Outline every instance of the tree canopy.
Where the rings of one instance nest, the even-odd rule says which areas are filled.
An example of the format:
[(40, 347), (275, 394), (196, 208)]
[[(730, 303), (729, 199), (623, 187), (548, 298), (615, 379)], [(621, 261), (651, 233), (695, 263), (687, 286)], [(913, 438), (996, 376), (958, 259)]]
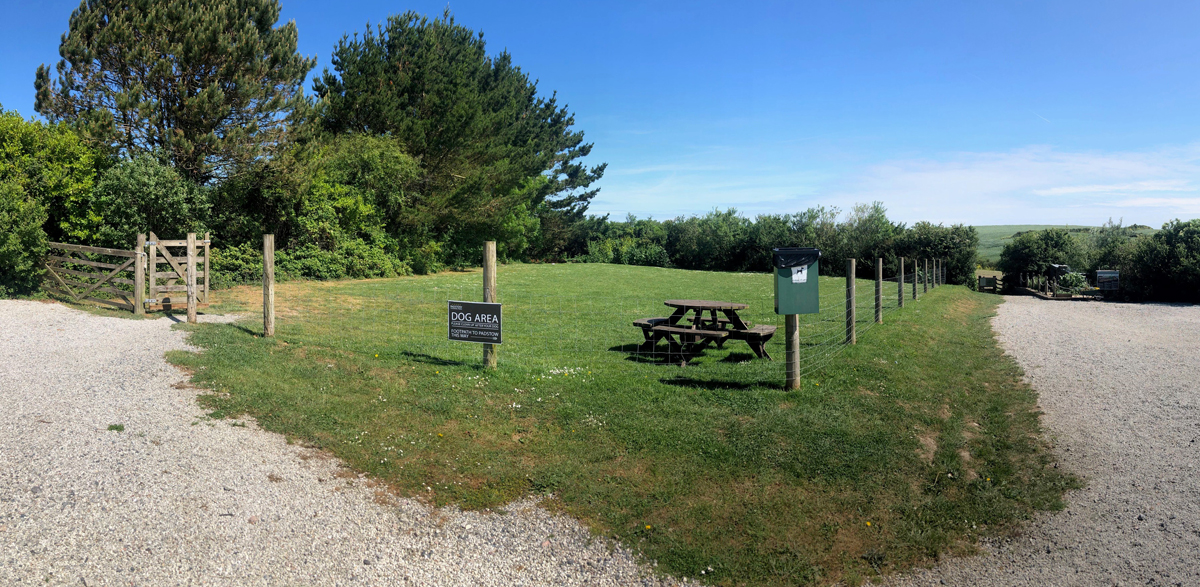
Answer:
[[(487, 55), (482, 34), (457, 24), (449, 13), (431, 20), (412, 12), (388, 18), (385, 24), (340, 41), (333, 52), (333, 72), (326, 70), (313, 87), (320, 100), (320, 124), (326, 132), (389, 135), (396, 138), (421, 167), (418, 184), (422, 197), (409, 203), (423, 210), (434, 231), (498, 232), (503, 223), (488, 220), (508, 215), (515, 206), (581, 216), (598, 190), (588, 188), (603, 175), (605, 164), (587, 168), (577, 160), (590, 154), (592, 144), (583, 142), (583, 132), (573, 130), (574, 116), (552, 96), (539, 97), (536, 86), (505, 51), (493, 57)], [(492, 234), (481, 234), (478, 238), (494, 238)]]
[(225, 176), (268, 151), (284, 134), (288, 115), (302, 100), (301, 84), (316, 61), (296, 54), (297, 30), (294, 21), (275, 28), (281, 8), (276, 0), (84, 0), (70, 17), (68, 32), (62, 37), (56, 78), (44, 64), (36, 71), (36, 110), (52, 122), (70, 121), (86, 139), (130, 157), (162, 149), (181, 175), (202, 184), (215, 177)]

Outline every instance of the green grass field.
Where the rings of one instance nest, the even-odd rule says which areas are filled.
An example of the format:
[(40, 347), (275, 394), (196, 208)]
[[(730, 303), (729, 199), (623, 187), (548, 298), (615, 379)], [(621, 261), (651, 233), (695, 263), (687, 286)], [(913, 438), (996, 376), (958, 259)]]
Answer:
[[(839, 346), (844, 321), (844, 279), (822, 278), (822, 314), (805, 317), (802, 326), (804, 378), (800, 391), (783, 391), (782, 332), (767, 346), (777, 361), (756, 360), (744, 343), (732, 342), (684, 368), (642, 360), (628, 352), (642, 339), (632, 319), (665, 314), (664, 298), (710, 298), (751, 303), (744, 316), (755, 323), (775, 323), (770, 276), (592, 264), (502, 266), (499, 273), (500, 300), (505, 304), (505, 338), (498, 371), (482, 370), (479, 345), (446, 342), (446, 299), (478, 300), (479, 272), (365, 281), (284, 283), (277, 286), (277, 337), (264, 340), (259, 316), (231, 325), (183, 325), (203, 353), (171, 352), (170, 360), (193, 371), (193, 382), (214, 391), (200, 398), (216, 418), (245, 414), (298, 442), (324, 449), (390, 486), (396, 493), (469, 508), (495, 508), (528, 493), (553, 495), (542, 503), (580, 518), (595, 531), (637, 549), (672, 575), (699, 577), (717, 585), (857, 584), (872, 576), (928, 561), (940, 553), (969, 551), (974, 536), (1007, 531), (1034, 510), (1061, 507), (1061, 493), (1076, 481), (1053, 466), (1040, 436), (1035, 394), (1020, 380), (1020, 369), (998, 349), (988, 322), (1001, 298), (951, 286), (939, 288), (896, 310), (894, 284), (889, 284), (886, 324), (867, 328), (873, 318), (871, 282), (859, 281), (859, 344)], [(220, 293), (224, 309), (255, 309), (262, 289), (245, 287)]]

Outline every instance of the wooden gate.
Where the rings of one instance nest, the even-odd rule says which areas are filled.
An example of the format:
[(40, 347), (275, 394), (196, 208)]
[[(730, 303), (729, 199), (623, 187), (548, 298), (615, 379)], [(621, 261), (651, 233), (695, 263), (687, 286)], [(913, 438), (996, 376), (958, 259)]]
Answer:
[[(88, 301), (110, 305), (140, 314), (156, 310), (189, 309), (189, 322), (194, 318), (194, 310), (189, 308), (189, 286), (193, 289), (194, 308), (207, 307), (210, 281), (209, 259), (210, 235), (206, 232), (203, 240), (198, 240), (193, 232), (185, 240), (159, 240), (152, 231), (149, 236), (139, 234), (136, 250), (124, 250), (51, 242), (43, 267), (46, 271), (43, 287), (47, 292), (67, 297), (74, 301)], [(110, 294), (116, 298), (100, 298), (98, 294)], [(188, 280), (189, 268), (194, 280)]]
[[(146, 303), (146, 310), (166, 310), (187, 308), (187, 270), (190, 264), (195, 270), (195, 283), (197, 307), (207, 307), (210, 281), (209, 260), (210, 234), (205, 232), (203, 240), (194, 240), (189, 248), (189, 240), (161, 240), (151, 231), (147, 244), (149, 260), (147, 280), (149, 291)], [(167, 267), (160, 271), (161, 266)]]
[[(75, 301), (88, 301), (110, 305), (139, 313), (138, 309), (142, 300), (140, 294), (142, 261), (145, 257), (137, 251), (102, 248), (50, 242), (47, 256), (43, 266), (46, 271), (44, 289), (49, 292), (68, 297)], [(114, 295), (121, 300), (100, 298), (93, 295), (102, 293)]]

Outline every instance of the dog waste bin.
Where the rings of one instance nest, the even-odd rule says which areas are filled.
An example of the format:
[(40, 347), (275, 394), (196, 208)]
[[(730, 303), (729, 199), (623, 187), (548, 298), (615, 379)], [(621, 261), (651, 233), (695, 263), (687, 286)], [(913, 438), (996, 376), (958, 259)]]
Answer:
[(818, 267), (821, 251), (815, 248), (774, 248), (773, 253), (773, 262), (775, 270), (775, 313), (785, 315), (819, 313), (819, 290)]

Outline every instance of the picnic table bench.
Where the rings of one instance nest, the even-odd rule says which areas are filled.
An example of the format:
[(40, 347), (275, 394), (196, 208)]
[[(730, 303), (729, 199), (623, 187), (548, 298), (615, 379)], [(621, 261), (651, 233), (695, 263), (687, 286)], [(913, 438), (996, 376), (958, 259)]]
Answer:
[[(738, 316), (737, 311), (748, 308), (748, 304), (703, 300), (667, 300), (664, 304), (675, 309), (671, 316), (637, 319), (632, 324), (642, 329), (645, 341), (639, 346), (639, 354), (652, 353), (659, 342), (665, 339), (668, 343), (668, 361), (677, 358), (682, 366), (700, 354), (707, 346), (715, 342), (720, 349), (728, 339), (745, 341), (759, 358), (771, 359), (764, 346), (774, 334), (777, 327), (769, 325), (753, 325), (745, 322)], [(718, 316), (718, 310), (725, 316)], [(694, 315), (689, 319), (689, 312)]]

